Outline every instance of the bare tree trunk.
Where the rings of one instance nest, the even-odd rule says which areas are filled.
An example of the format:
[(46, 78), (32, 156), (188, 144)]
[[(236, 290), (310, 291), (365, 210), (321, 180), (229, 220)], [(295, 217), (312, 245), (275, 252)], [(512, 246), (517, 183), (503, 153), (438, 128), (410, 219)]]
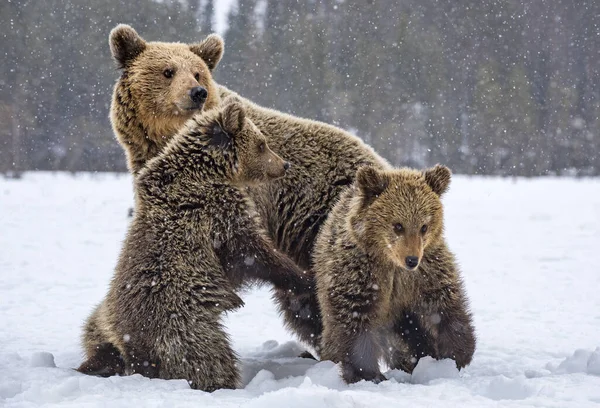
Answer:
[(20, 178), (22, 169), (21, 162), (21, 133), (19, 123), (17, 116), (18, 109), (17, 109), (15, 104), (13, 104), (10, 109), (12, 140), (12, 178)]

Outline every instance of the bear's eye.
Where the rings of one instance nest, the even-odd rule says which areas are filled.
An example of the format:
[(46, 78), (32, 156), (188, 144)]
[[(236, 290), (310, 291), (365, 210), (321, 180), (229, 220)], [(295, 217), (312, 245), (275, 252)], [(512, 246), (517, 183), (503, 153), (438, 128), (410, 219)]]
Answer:
[(394, 227), (394, 231), (398, 234), (401, 234), (404, 230), (403, 224), (397, 223), (392, 227)]
[(421, 228), (421, 233), (424, 234), (427, 232), (428, 228), (428, 226), (427, 225), (423, 225)]
[(198, 83), (200, 79), (200, 74), (198, 73), (197, 72), (194, 76), (195, 79)]
[(264, 142), (260, 142), (259, 146), (258, 147), (260, 153), (264, 153), (266, 149), (266, 143)]
[(172, 78), (174, 74), (174, 71), (171, 69), (165, 69), (163, 72), (164, 77), (167, 78)]

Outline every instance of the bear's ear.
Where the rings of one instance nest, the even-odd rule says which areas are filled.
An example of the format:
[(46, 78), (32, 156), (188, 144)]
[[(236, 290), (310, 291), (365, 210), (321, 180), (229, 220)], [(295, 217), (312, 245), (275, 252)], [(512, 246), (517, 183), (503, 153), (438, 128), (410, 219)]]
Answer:
[(369, 204), (382, 193), (383, 193), (389, 184), (389, 180), (386, 174), (370, 166), (365, 166), (358, 169), (356, 177), (357, 186), (362, 194), (365, 206)]
[(209, 146), (224, 149), (231, 145), (230, 144), (232, 140), (231, 136), (217, 123), (213, 123), (212, 125), (207, 128), (208, 144)]
[(449, 168), (442, 165), (438, 164), (432, 168), (425, 170), (423, 173), (426, 182), (435, 193), (440, 196), (446, 192), (449, 186), (451, 178), (451, 172)]
[(224, 106), (222, 114), (221, 113), (223, 127), (224, 131), (228, 133), (233, 136), (242, 130), (245, 122), (245, 112), (242, 105), (237, 101), (233, 101)]
[(211, 34), (203, 41), (199, 43), (190, 45), (189, 47), (191, 51), (203, 59), (210, 71), (214, 70), (222, 58), (224, 51), (224, 42), (221, 36), (215, 34)]
[(110, 33), (109, 38), (109, 42), (111, 53), (118, 65), (120, 69), (124, 68), (140, 54), (146, 49), (146, 43), (130, 25), (118, 24)]

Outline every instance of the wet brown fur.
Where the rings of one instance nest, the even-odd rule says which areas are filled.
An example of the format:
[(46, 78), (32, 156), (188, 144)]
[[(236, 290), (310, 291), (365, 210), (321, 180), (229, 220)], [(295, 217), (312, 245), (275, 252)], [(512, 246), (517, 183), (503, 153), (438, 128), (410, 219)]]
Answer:
[(295, 263), (275, 249), (257, 217), (254, 205), (245, 192), (247, 187), (279, 178), (285, 175), (285, 162), (269, 148), (263, 135), (245, 115), (242, 105), (232, 98), (224, 107), (195, 116), (155, 159), (150, 160), (135, 180), (136, 208), (107, 296), (88, 319), (83, 336), (87, 359), (78, 369), (83, 373), (103, 376), (135, 373), (166, 379), (187, 379), (193, 388), (210, 391), (220, 388), (233, 388), (239, 385), (237, 359), (221, 323), (222, 314), (244, 305), (236, 292), (245, 285), (256, 281), (270, 283), (281, 290), (298, 294), (306, 292), (312, 285)]
[[(264, 134), (273, 150), (290, 161), (292, 165), (285, 178), (251, 189), (250, 193), (262, 218), (266, 223), (266, 227), (279, 249), (285, 252), (305, 270), (311, 267), (311, 256), (317, 234), (339, 196), (354, 180), (357, 169), (363, 165), (369, 165), (381, 169), (390, 169), (389, 164), (358, 138), (336, 127), (316, 121), (300, 118), (257, 105), (220, 85), (221, 98), (234, 95), (242, 100), (248, 116)], [(274, 297), (288, 327), (318, 352), (322, 327), (317, 298), (314, 290), (300, 297), (288, 292), (275, 289)]]
[[(259, 106), (227, 89), (213, 82), (207, 89), (217, 88), (221, 99), (234, 94), (242, 101), (247, 115), (265, 136), (274, 151), (291, 162), (292, 166), (285, 177), (267, 185), (252, 187), (249, 192), (270, 236), (278, 248), (289, 256), (303, 269), (310, 268), (311, 254), (318, 231), (341, 192), (354, 181), (357, 169), (365, 164), (382, 169), (390, 168), (388, 164), (369, 147), (356, 137), (336, 127), (323, 123), (293, 116)], [(274, 297), (287, 325), (304, 341), (317, 348), (322, 327), (316, 296), (314, 289), (300, 296), (293, 293), (275, 289)], [(130, 167), (134, 173), (142, 166), (144, 161), (157, 154), (160, 147), (151, 139), (140, 133), (122, 131), (123, 134), (139, 134), (141, 137), (130, 137), (135, 143), (122, 143), (130, 158)], [(145, 128), (153, 121), (151, 116), (132, 111), (125, 110), (125, 114), (113, 116), (113, 124), (117, 130), (130, 122)], [(116, 90), (126, 94), (133, 88), (140, 86), (138, 76), (119, 80)], [(181, 59), (178, 53), (164, 54), (156, 58), (174, 65)], [(160, 104), (162, 96), (160, 90), (143, 92), (144, 97)], [(167, 49), (171, 44), (156, 43), (159, 50)], [(161, 137), (169, 138), (169, 132), (164, 132)], [(133, 59), (135, 66), (145, 65)], [(113, 102), (113, 112), (118, 104)], [(170, 104), (168, 97), (163, 103)], [(134, 38), (132, 49), (136, 49)], [(186, 46), (174, 45), (180, 49)]]
[[(342, 377), (349, 383), (365, 379), (377, 382), (384, 379), (379, 369), (378, 360), (382, 357), (391, 368), (412, 372), (419, 358), (429, 355), (437, 359), (453, 358), (460, 369), (469, 364), (475, 349), (476, 341), (467, 299), (457, 265), (443, 237), (443, 209), (440, 197), (446, 190), (450, 181), (450, 170), (440, 165), (422, 172), (409, 169), (382, 171), (367, 167), (358, 170), (356, 183), (345, 192), (331, 212), (318, 237), (314, 254), (314, 270), (324, 327), (321, 348), (321, 358), (342, 363)], [(418, 264), (413, 268), (407, 266), (407, 256), (417, 256)]]
[[(114, 88), (110, 114), (111, 123), (118, 140), (126, 152), (130, 171), (134, 174), (138, 173), (145, 162), (158, 154), (172, 137), (183, 127), (184, 123), (200, 110), (209, 110), (219, 105), (221, 101), (217, 87), (212, 78), (212, 73), (223, 55), (223, 41), (220, 36), (214, 34), (197, 44), (146, 42), (128, 25), (119, 25), (110, 32), (109, 43), (112, 54), (122, 73)], [(191, 89), (199, 86), (205, 88), (208, 93), (206, 101), (200, 105), (193, 103), (189, 93)], [(172, 71), (172, 78), (167, 78), (164, 74), (167, 69)]]

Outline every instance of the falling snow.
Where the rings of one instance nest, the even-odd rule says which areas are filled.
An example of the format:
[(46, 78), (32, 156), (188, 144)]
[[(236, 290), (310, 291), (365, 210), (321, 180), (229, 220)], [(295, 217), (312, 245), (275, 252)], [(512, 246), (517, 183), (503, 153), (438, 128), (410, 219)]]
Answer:
[(600, 52), (600, 2), (595, 0), (486, 0), (482, 1), (452, 0), (304, 1), (290, 0), (136, 0), (131, 2), (82, 0), (32, 2), (7, 0), (0, 2), (1, 46), (0, 69), (0, 172), (17, 175), (24, 170), (127, 171), (122, 151), (115, 142), (108, 118), (112, 88), (118, 75), (110, 58), (107, 40), (108, 33), (118, 22), (130, 23), (148, 40), (196, 42), (215, 30), (225, 37), (225, 57), (214, 72), (217, 81), (264, 106), (337, 125), (361, 137), (393, 164), (423, 167), (440, 162), (450, 166), (455, 173), (511, 175), (600, 175)]
[[(600, 243), (600, 181), (584, 177), (600, 175), (600, 0), (401, 0), (356, 1), (240, 0), (30, 1), (0, 0), (0, 178), (0, 223), (0, 407), (64, 406), (293, 407), (459, 406), (464, 407), (588, 407), (600, 403), (600, 304), (597, 254)], [(126, 162), (108, 121), (112, 87), (119, 74), (110, 58), (107, 33), (120, 22), (132, 24), (147, 40), (197, 42), (215, 30), (225, 38), (225, 57), (213, 74), (217, 81), (261, 105), (332, 124), (355, 133), (396, 166), (424, 167), (443, 162), (456, 174), (449, 194), (444, 198), (447, 239), (463, 271), (477, 330), (478, 347), (472, 364), (460, 373), (451, 360), (421, 359), (412, 375), (382, 367), (389, 382), (344, 385), (335, 364), (296, 357), (305, 350), (284, 327), (267, 287), (243, 293), (245, 307), (222, 320), (241, 359), (242, 389), (207, 393), (191, 390), (185, 380), (159, 380), (135, 376), (104, 378), (84, 376), (74, 371), (84, 356), (80, 341), (84, 320), (106, 293), (128, 223), (127, 210), (132, 207), (132, 181), (126, 174)], [(426, 317), (434, 325), (443, 323), (444, 316), (434, 312)], [(213, 248), (221, 248), (226, 237), (214, 237)], [(252, 266), (256, 259), (248, 254), (243, 263)], [(123, 335), (122, 342), (130, 342), (132, 333)], [(59, 172), (91, 172), (76, 176)], [(372, 285), (373, 291), (390, 289)], [(141, 290), (128, 282), (127, 289)]]

